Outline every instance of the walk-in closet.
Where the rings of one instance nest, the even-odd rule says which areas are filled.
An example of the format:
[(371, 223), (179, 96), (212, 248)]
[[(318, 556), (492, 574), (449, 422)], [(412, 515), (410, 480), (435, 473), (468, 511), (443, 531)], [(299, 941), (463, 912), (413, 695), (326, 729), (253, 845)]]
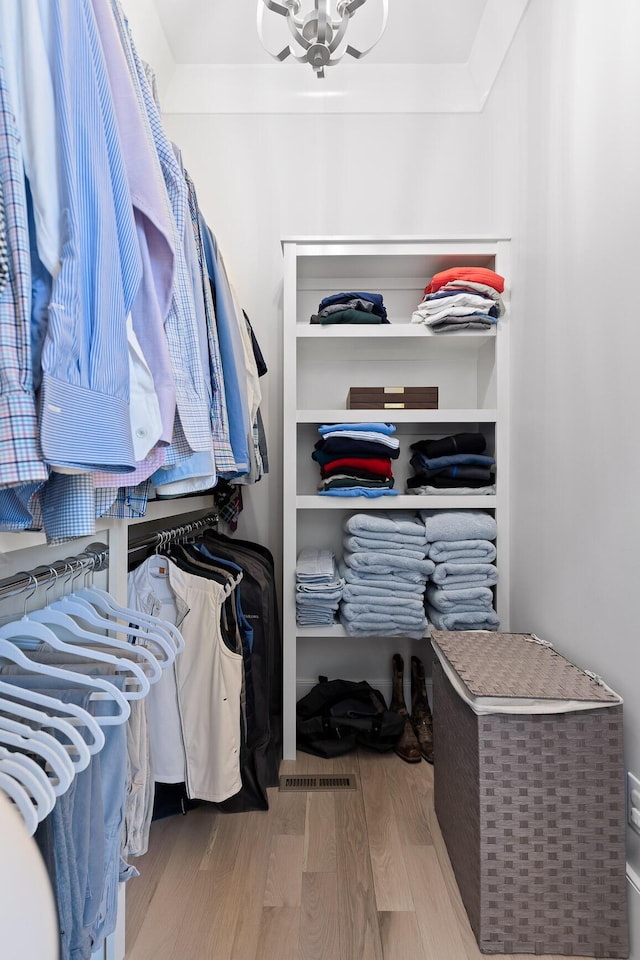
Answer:
[(4, 960), (432, 960), (640, 958), (640, 647), (635, 636), (640, 453), (634, 436), (640, 340), (630, 293), (638, 256), (640, 137), (640, 6), (632, 0), (401, 0), (0, 0), (0, 957)]

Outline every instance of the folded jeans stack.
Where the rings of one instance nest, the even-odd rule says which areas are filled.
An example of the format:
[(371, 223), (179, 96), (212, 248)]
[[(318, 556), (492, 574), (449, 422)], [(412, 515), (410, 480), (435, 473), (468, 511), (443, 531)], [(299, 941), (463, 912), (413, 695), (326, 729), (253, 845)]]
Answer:
[(486, 437), (481, 433), (462, 433), (433, 440), (421, 440), (411, 445), (413, 453), (410, 463), (415, 472), (406, 482), (407, 493), (415, 495), (470, 495), (495, 494), (495, 458), (486, 454)]
[(436, 274), (425, 289), (423, 300), (412, 314), (412, 322), (425, 324), (438, 332), (465, 329), (490, 329), (504, 313), (505, 309), (501, 296), (504, 290), (504, 278), (489, 269), (481, 267), (455, 267)]
[(399, 457), (399, 441), (392, 436), (396, 429), (393, 424), (364, 422), (322, 425), (318, 428), (321, 438), (315, 445), (312, 457), (320, 465), (321, 473), (319, 495), (347, 497), (364, 496), (371, 498), (396, 495), (390, 461)]
[(349, 635), (399, 635), (416, 638), (424, 637), (427, 624), (424, 608), (424, 594), (427, 580), (435, 568), (434, 563), (426, 558), (428, 545), (423, 524), (411, 513), (399, 511), (397, 513), (355, 514), (346, 520), (344, 530), (344, 563), (339, 570), (346, 581), (340, 606), (340, 619)]
[(496, 550), (494, 543), (497, 531), (495, 517), (483, 511), (442, 511), (431, 510), (419, 512), (424, 523), (428, 547), (428, 556), (436, 566), (426, 590), (426, 611), (431, 624), (441, 630), (498, 630), (499, 620), (494, 610), (492, 586), (497, 583), (498, 575), (495, 564)]
[(338, 573), (335, 557), (332, 551), (325, 549), (306, 548), (301, 551), (297, 559), (296, 568), (296, 622), (300, 625), (329, 625), (335, 623), (335, 617), (343, 591), (344, 581)]

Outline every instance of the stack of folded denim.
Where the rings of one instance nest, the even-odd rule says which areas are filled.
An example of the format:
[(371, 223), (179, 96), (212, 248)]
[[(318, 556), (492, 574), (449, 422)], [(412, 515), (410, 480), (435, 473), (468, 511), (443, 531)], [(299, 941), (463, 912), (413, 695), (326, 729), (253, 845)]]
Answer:
[(427, 624), (424, 608), (424, 595), (427, 579), (434, 570), (434, 563), (426, 558), (427, 543), (423, 524), (411, 513), (400, 511), (394, 513), (354, 514), (344, 524), (344, 563), (340, 570), (346, 582), (340, 607), (340, 619), (349, 635), (398, 635), (420, 638), (424, 636)]
[(320, 495), (346, 497), (365, 496), (371, 498), (382, 496), (396, 496), (390, 461), (399, 457), (399, 441), (392, 436), (396, 429), (393, 424), (372, 422), (321, 425), (318, 430), (322, 438), (316, 443), (312, 457), (321, 467)]
[(299, 625), (329, 625), (335, 623), (335, 617), (343, 591), (344, 581), (338, 573), (335, 557), (331, 550), (308, 548), (302, 550), (297, 558), (296, 571), (296, 620)]
[(381, 294), (364, 292), (349, 292), (334, 294), (324, 298), (319, 305), (317, 313), (312, 315), (309, 321), (313, 324), (388, 324), (387, 312)]
[(416, 474), (408, 478), (406, 486), (407, 492), (416, 495), (475, 495), (495, 493), (495, 459), (485, 454), (487, 440), (482, 433), (462, 433), (434, 440), (422, 440), (410, 445), (413, 452), (410, 462)]
[(499, 620), (494, 610), (492, 586), (496, 584), (498, 575), (495, 563), (496, 549), (493, 543), (497, 531), (494, 516), (483, 511), (467, 510), (441, 511), (432, 510), (419, 512), (425, 526), (428, 557), (434, 562), (435, 568), (426, 591), (426, 611), (431, 624), (441, 630), (498, 630)]
[(504, 290), (504, 278), (489, 269), (478, 267), (456, 267), (436, 274), (424, 291), (424, 299), (412, 314), (412, 322), (425, 324), (437, 331), (448, 331), (469, 328), (491, 328), (504, 313), (504, 305), (500, 296)]

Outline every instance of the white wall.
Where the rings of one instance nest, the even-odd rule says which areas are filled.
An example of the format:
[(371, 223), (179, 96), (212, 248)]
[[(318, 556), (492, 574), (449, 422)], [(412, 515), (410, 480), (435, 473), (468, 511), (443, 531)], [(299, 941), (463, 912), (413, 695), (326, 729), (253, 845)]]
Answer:
[[(619, 0), (604, 5), (594, 0), (536, 0), (530, 6), (505, 68), (519, 90), (518, 158), (514, 180), (513, 372), (512, 628), (537, 631), (576, 663), (596, 671), (624, 697), (626, 766), (640, 776), (640, 699), (635, 685), (640, 677), (640, 645), (638, 641), (640, 445), (638, 441), (640, 327), (634, 300), (639, 258), (640, 70), (635, 41), (640, 31), (640, 7), (635, 0)], [(640, 837), (628, 831), (628, 859), (637, 871), (640, 865)]]
[(256, 115), (166, 115), (167, 132), (180, 145), (185, 162), (197, 186), (201, 206), (219, 240), (231, 276), (258, 335), (270, 372), (261, 382), (266, 394), (264, 406), (270, 451), (271, 474), (255, 487), (245, 491), (245, 509), (240, 521), (239, 534), (260, 539), (280, 556), (282, 451), (281, 447), (282, 259), (280, 238), (291, 235), (508, 234), (509, 221), (503, 185), (509, 168), (508, 158), (498, 145), (506, 91), (482, 114), (344, 116)]

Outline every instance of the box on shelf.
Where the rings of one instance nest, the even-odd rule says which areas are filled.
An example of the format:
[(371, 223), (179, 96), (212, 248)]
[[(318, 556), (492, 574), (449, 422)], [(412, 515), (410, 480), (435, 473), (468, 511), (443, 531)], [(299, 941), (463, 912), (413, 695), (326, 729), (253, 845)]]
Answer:
[(433, 632), (434, 806), (469, 919), (481, 952), (623, 957), (629, 956), (625, 862), (625, 795), (622, 741), (622, 701), (614, 692), (531, 635), (467, 631)]
[(401, 409), (415, 410), (438, 409), (438, 387), (401, 387), (351, 387), (348, 393), (346, 405), (346, 409), (382, 409), (386, 410)]

